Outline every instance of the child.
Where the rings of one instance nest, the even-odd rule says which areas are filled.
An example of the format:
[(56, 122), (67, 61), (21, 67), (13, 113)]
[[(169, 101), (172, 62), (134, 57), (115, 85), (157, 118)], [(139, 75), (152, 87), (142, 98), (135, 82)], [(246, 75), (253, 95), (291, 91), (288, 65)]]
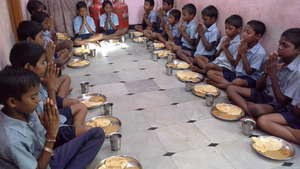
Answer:
[(87, 5), (84, 1), (80, 1), (76, 4), (77, 12), (78, 16), (75, 17), (73, 21), (73, 26), (76, 40), (75, 39), (75, 44), (78, 45), (83, 45), (83, 44), (96, 42), (107, 38), (102, 34), (96, 34), (96, 27), (94, 21), (92, 17), (88, 16)]
[(229, 74), (222, 79), (223, 86), (235, 85), (237, 86), (253, 88), (255, 87), (256, 81), (259, 78), (262, 65), (265, 59), (266, 53), (265, 49), (260, 45), (259, 41), (264, 34), (266, 29), (265, 24), (260, 21), (254, 20), (248, 22), (242, 34), (242, 40), (239, 47), (238, 51), (235, 55), (236, 59), (236, 64), (235, 73)]
[(35, 12), (31, 17), (32, 20), (41, 24), (43, 28), (43, 30), (42, 34), (44, 39), (44, 43), (45, 47), (47, 46), (49, 42), (54, 42), (55, 44), (55, 55), (56, 63), (62, 66), (63, 65), (70, 59), (72, 53), (73, 47), (73, 42), (70, 40), (57, 41), (55, 32), (52, 33), (50, 32), (52, 28), (53, 24), (52, 20), (48, 14), (44, 12)]
[(37, 0), (30, 0), (27, 4), (27, 9), (30, 14), (31, 15), (37, 12), (46, 12), (47, 8), (46, 7), (41, 1)]
[(144, 5), (144, 9), (145, 13), (144, 13), (142, 25), (139, 25), (135, 26), (135, 30), (142, 32), (145, 30), (148, 30), (145, 33), (151, 34), (152, 31), (156, 31), (157, 29), (157, 14), (155, 10), (153, 9), (155, 4), (154, 1), (155, 0), (145, 0)]
[(73, 138), (82, 134), (89, 130), (91, 128), (85, 126), (85, 120), (87, 112), (87, 107), (78, 101), (78, 100), (66, 98), (64, 99), (56, 96), (57, 84), (57, 68), (53, 62), (47, 63), (45, 55), (45, 51), (42, 46), (35, 43), (25, 42), (20, 42), (15, 44), (10, 53), (10, 61), (12, 66), (24, 68), (32, 71), (38, 75), (41, 79), (42, 83), (39, 94), (41, 99), (40, 103), (37, 107), (37, 113), (41, 113), (44, 112), (43, 107), (43, 103), (49, 96), (57, 106), (61, 115), (66, 117), (67, 121), (61, 123), (69, 125), (73, 125), (77, 128), (71, 128), (73, 133), (70, 137)]
[(194, 19), (196, 15), (197, 10), (194, 4), (186, 4), (182, 9), (182, 18), (184, 22), (180, 25), (179, 30), (181, 36), (181, 42), (180, 46), (177, 45), (173, 42), (168, 42), (166, 46), (167, 48), (168, 49), (178, 53), (176, 54), (178, 55), (193, 55), (194, 53), (196, 42), (197, 24), (195, 20)]
[(159, 33), (163, 32), (166, 24), (168, 24), (168, 18), (171, 11), (174, 6), (174, 0), (163, 0), (162, 3), (162, 7), (163, 8), (159, 9), (158, 14), (158, 24), (160, 27)]
[(207, 71), (208, 83), (209, 83), (219, 88), (227, 88), (227, 84), (223, 82), (224, 77), (231, 76), (229, 75), (234, 74), (234, 71), (236, 63), (236, 53), (240, 44), (240, 35), (243, 24), (243, 22), (242, 18), (238, 15), (233, 15), (229, 17), (228, 17), (225, 22), (225, 28), (226, 36), (223, 37), (217, 48), (218, 52), (216, 54), (216, 58), (213, 62), (208, 64), (204, 67), (204, 72), (206, 73)]
[(153, 33), (152, 35), (152, 39), (157, 39), (163, 43), (166, 44), (172, 42), (173, 42), (178, 45), (180, 44), (180, 37), (179, 26), (179, 22), (181, 17), (181, 13), (179, 10), (175, 9), (174, 9), (170, 11), (168, 17), (168, 23), (164, 25), (164, 28), (162, 33)]
[[(26, 41), (36, 43), (42, 46), (46, 46), (44, 44), (44, 39), (42, 34), (43, 30), (42, 26), (38, 23), (33, 21), (22, 21), (18, 26), (17, 31), (18, 39), (21, 41)], [(58, 87), (57, 94), (60, 97), (65, 98), (70, 93), (72, 89), (70, 88), (71, 82), (71, 78), (67, 75), (63, 75), (59, 77), (59, 81), (57, 83)], [(47, 44), (46, 51), (46, 57), (48, 62), (52, 62), (53, 60), (52, 56), (53, 57), (55, 50), (55, 45), (51, 42)]]
[(216, 47), (218, 43), (220, 35), (220, 33), (216, 24), (216, 23), (218, 16), (218, 10), (213, 6), (209, 6), (205, 8), (201, 12), (204, 25), (200, 24), (198, 26), (198, 31), (197, 29), (198, 35), (197, 34), (199, 41), (195, 52), (194, 55), (184, 55), (180, 53), (179, 52), (178, 57), (192, 65), (194, 62), (196, 66), (192, 66), (192, 70), (197, 72), (204, 73), (203, 69), (205, 65), (206, 65), (211, 61), (213, 60), (213, 56), (215, 53)]
[(119, 38), (126, 33), (127, 29), (119, 29), (119, 20), (118, 16), (114, 13), (113, 12), (113, 5), (111, 1), (107, 0), (105, 1), (104, 1), (102, 5), (102, 9), (104, 9), (105, 13), (100, 16), (100, 32), (106, 35), (108, 35), (107, 38), (112, 39), (117, 39)]
[(244, 88), (236, 86), (229, 86), (227, 89), (228, 97), (235, 103), (243, 109), (249, 116), (253, 117), (257, 117), (267, 113), (278, 112), (285, 109), (286, 105), (292, 104), (294, 106), (296, 105), (296, 101), (300, 96), (298, 91), (300, 82), (300, 56), (299, 58), (300, 50), (300, 28), (290, 29), (283, 33), (279, 42), (278, 53), (279, 54), (271, 53), (264, 67), (264, 73), (256, 83), (256, 88)]
[(105, 137), (103, 130), (99, 128), (95, 128), (59, 147), (54, 148), (58, 131), (59, 123), (59, 119), (56, 107), (51, 99), (47, 99), (44, 105), (45, 109), (44, 118), (40, 120), (35, 110), (39, 102), (38, 91), (39, 93), (40, 80), (38, 76), (32, 72), (21, 68), (17, 68), (9, 66), (0, 71), (0, 103), (4, 106), (0, 112), (0, 130), (1, 134), (0, 139), (0, 154), (1, 158), (0, 163), (1, 168), (10, 169), (22, 169), (37, 168), (41, 169), (52, 168), (85, 168), (90, 164), (97, 154), (103, 144)]

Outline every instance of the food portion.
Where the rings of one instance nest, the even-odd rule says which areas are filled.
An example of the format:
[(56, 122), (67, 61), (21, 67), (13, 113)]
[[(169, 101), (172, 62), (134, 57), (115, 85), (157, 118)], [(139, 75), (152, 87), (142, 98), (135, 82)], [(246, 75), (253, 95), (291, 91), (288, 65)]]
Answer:
[(205, 96), (207, 94), (211, 94), (215, 96), (218, 96), (219, 92), (219, 90), (215, 87), (211, 85), (196, 85), (195, 87), (194, 85), (193, 91), (197, 94), (202, 95), (200, 96)]
[(97, 169), (127, 169), (128, 161), (127, 162), (126, 158), (122, 157), (111, 157), (105, 160), (103, 165)]
[(268, 151), (277, 151), (281, 149), (283, 145), (282, 146), (282, 142), (278, 139), (271, 137), (252, 137), (252, 141), (254, 142), (253, 146), (256, 150), (261, 152), (264, 153)]
[(89, 54), (90, 53), (90, 49), (86, 49), (82, 46), (83, 47), (75, 48), (74, 49), (74, 54), (76, 55)]
[(190, 68), (190, 65), (187, 63), (183, 61), (179, 61), (181, 62), (175, 62), (166, 64), (167, 67), (170, 67), (174, 69), (186, 69)]
[(160, 49), (165, 48), (165, 45), (162, 43), (153, 43), (155, 49)]
[(200, 75), (197, 73), (190, 71), (180, 71), (176, 73), (176, 75), (180, 80), (185, 81), (190, 81), (195, 83), (200, 82), (201, 78), (200, 80)]
[(87, 123), (88, 126), (95, 127), (105, 128), (109, 126), (111, 123), (112, 122), (108, 119), (102, 118), (98, 118), (100, 119), (97, 119)]
[(144, 37), (136, 37), (138, 38), (134, 38), (133, 41), (137, 43), (142, 43), (146, 41), (146, 38)]
[(144, 36), (144, 33), (140, 32), (133, 32), (133, 34), (135, 37), (139, 37)]
[(79, 60), (74, 60), (69, 63), (68, 62), (68, 66), (73, 67), (82, 67), (87, 65), (91, 63), (87, 60), (81, 60), (77, 59)]
[(90, 121), (86, 123), (87, 126), (94, 127), (99, 127), (103, 129), (105, 134), (108, 135), (112, 134), (113, 133), (118, 132), (120, 130), (121, 126), (120, 120), (114, 117), (111, 117), (103, 116), (101, 117), (95, 118), (95, 119)]
[(57, 39), (60, 40), (70, 40), (71, 39), (68, 35), (61, 33), (57, 32), (56, 35)]
[(104, 97), (100, 96), (93, 96), (89, 98), (89, 99), (81, 101), (81, 102), (89, 108), (97, 106), (104, 104), (104, 103), (106, 100)]
[(168, 57), (172, 52), (168, 50), (161, 50), (157, 51), (154, 51), (154, 55), (155, 54), (159, 57)]
[(223, 103), (222, 104), (218, 104), (217, 103), (216, 108), (223, 113), (230, 114), (228, 115), (238, 116), (242, 114), (243, 112), (241, 108), (231, 104), (227, 104)]

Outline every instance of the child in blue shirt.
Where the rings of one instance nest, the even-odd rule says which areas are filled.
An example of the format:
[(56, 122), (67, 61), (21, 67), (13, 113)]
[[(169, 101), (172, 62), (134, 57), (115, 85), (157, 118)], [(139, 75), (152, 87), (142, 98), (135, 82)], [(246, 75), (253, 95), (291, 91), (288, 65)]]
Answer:
[[(227, 88), (227, 93), (229, 98), (235, 103), (243, 109), (249, 116), (254, 117), (258, 117), (265, 114), (278, 112), (279, 113), (283, 112), (287, 112), (288, 105), (296, 106), (299, 100), (300, 96), (299, 88), (300, 80), (300, 56), (299, 58), (300, 50), (300, 46), (299, 39), (300, 31), (299, 27), (294, 29), (289, 29), (283, 33), (281, 37), (279, 42), (278, 53), (271, 53), (268, 58), (264, 65), (264, 72), (256, 82), (256, 88), (246, 88), (232, 85)], [(286, 114), (282, 114), (283, 117)]]
[(144, 5), (144, 10), (145, 12), (143, 18), (142, 25), (137, 25), (135, 26), (135, 30), (142, 32), (144, 32), (144, 30), (146, 30), (145, 34), (151, 34), (151, 32), (157, 30), (157, 13), (154, 9), (155, 2), (153, 1), (155, 0), (145, 0)]
[(218, 16), (218, 10), (213, 6), (209, 6), (205, 8), (201, 12), (204, 25), (200, 24), (198, 26), (197, 33), (195, 36), (198, 40), (198, 44), (195, 53), (192, 55), (185, 55), (180, 53), (179, 52), (178, 57), (192, 65), (192, 70), (198, 72), (204, 73), (203, 71), (203, 67), (213, 60), (213, 55), (215, 54), (215, 50), (217, 46), (220, 37), (220, 33), (217, 27), (216, 23)]
[(164, 25), (164, 28), (162, 33), (152, 33), (152, 39), (157, 39), (163, 43), (166, 44), (172, 42), (173, 42), (176, 44), (180, 44), (180, 38), (181, 36), (179, 30), (179, 22), (181, 17), (181, 13), (179, 10), (175, 9), (174, 9), (170, 11), (168, 16), (168, 20), (167, 24)]
[(165, 25), (166, 24), (168, 24), (168, 18), (171, 11), (174, 6), (174, 0), (163, 0), (162, 3), (162, 8), (158, 10), (158, 18), (159, 32), (157, 33), (162, 33), (164, 31)]
[(216, 58), (213, 62), (208, 64), (204, 67), (204, 71), (207, 72), (208, 81), (207, 82), (219, 88), (226, 88), (227, 86), (222, 83), (224, 78), (225, 77), (229, 76), (233, 73), (235, 72), (236, 60), (236, 55), (235, 55), (239, 47), (240, 43), (240, 35), (243, 25), (243, 21), (240, 15), (232, 15), (232, 16), (228, 17), (225, 22), (225, 28), (226, 36), (223, 37), (220, 42), (218, 47), (217, 48)]
[(9, 66), (0, 71), (0, 104), (4, 106), (0, 112), (0, 157), (0, 164), (1, 168), (10, 169), (31, 169), (70, 168), (87, 168), (94, 158), (100, 149), (105, 139), (104, 131), (100, 128), (94, 128), (82, 135), (58, 147), (55, 147), (57, 135), (59, 131), (59, 115), (55, 105), (51, 99), (46, 99), (44, 106), (44, 116), (39, 119), (38, 115), (35, 110), (39, 102), (39, 94), (40, 79), (34, 72), (21, 68)]
[(100, 32), (104, 34), (105, 35), (103, 39), (117, 39), (119, 38), (127, 32), (127, 30), (126, 28), (122, 29), (119, 28), (119, 20), (118, 16), (114, 13), (113, 12), (113, 5), (111, 1), (110, 1), (107, 0), (102, 3), (102, 10), (103, 8), (105, 13), (100, 16)]

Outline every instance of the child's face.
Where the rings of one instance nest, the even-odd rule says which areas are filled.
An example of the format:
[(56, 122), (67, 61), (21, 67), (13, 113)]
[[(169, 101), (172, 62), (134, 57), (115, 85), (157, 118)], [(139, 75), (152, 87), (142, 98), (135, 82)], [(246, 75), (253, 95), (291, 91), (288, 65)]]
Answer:
[(151, 6), (149, 2), (145, 2), (144, 5), (144, 9), (146, 12), (150, 12), (154, 7), (155, 6)]
[(282, 36), (279, 42), (278, 51), (278, 53), (279, 57), (284, 58), (288, 58), (296, 56), (300, 54), (300, 49), (296, 49), (294, 44), (289, 41), (286, 37)]
[(46, 73), (47, 65), (48, 65), (45, 54), (43, 54), (41, 58), (40, 58), (36, 64), (36, 66), (29, 65), (28, 68), (30, 70), (37, 74), (40, 78), (44, 77)]
[(208, 28), (216, 22), (216, 19), (214, 17), (210, 17), (208, 16), (202, 15), (203, 24), (207, 27), (205, 28)]
[(183, 16), (182, 17), (183, 21), (189, 22), (189, 21), (193, 20), (194, 16), (187, 11), (185, 10), (183, 10), (182, 13)]
[(85, 8), (80, 8), (78, 11), (78, 15), (82, 17), (86, 16), (87, 14), (87, 9)]
[(163, 4), (162, 8), (164, 11), (168, 11), (172, 9), (172, 6), (165, 2), (163, 2)]
[[(30, 88), (26, 93), (21, 96), (21, 99), (14, 99), (15, 101), (13, 105), (13, 107), (16, 111), (21, 113), (28, 114), (28, 115), (34, 112), (34, 111), (38, 105), (40, 100), (39, 93), (39, 86), (37, 86)], [(11, 104), (10, 106), (12, 106)]]
[(168, 18), (168, 23), (172, 25), (175, 25), (177, 22), (174, 16), (173, 15), (169, 15)]
[(51, 30), (53, 23), (52, 19), (53, 18), (49, 17), (45, 19), (42, 23), (43, 28), (46, 30)]
[(29, 38), (28, 41), (31, 42), (36, 43), (42, 46), (44, 46), (44, 41), (42, 33), (42, 31), (38, 33), (35, 37), (35, 39)]
[(234, 26), (230, 24), (225, 24), (225, 32), (228, 37), (233, 38), (240, 33), (240, 29), (235, 27), (236, 26)]
[(110, 13), (113, 12), (113, 7), (109, 4), (107, 4), (104, 8), (104, 10), (106, 13)]
[(246, 25), (243, 31), (242, 36), (242, 40), (245, 40), (247, 43), (251, 43), (257, 41), (261, 38), (261, 35), (257, 34), (256, 33), (253, 28), (249, 25)]

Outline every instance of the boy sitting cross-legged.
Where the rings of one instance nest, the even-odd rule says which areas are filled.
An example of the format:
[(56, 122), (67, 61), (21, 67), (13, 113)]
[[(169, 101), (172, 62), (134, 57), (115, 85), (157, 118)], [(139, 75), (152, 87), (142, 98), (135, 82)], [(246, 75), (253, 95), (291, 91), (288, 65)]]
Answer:
[(0, 112), (0, 160), (0, 166), (4, 169), (63, 169), (84, 169), (90, 164), (97, 154), (103, 144), (105, 137), (103, 130), (100, 128), (94, 128), (85, 133), (58, 147), (54, 147), (57, 141), (56, 139), (59, 129), (59, 116), (55, 104), (51, 99), (47, 98), (44, 104), (44, 115), (40, 120), (35, 110), (40, 101), (39, 96), (40, 79), (34, 72), (18, 67), (13, 67), (9, 66), (0, 71), (0, 104), (4, 106)]
[(39, 93), (41, 99), (36, 111), (40, 114), (44, 112), (43, 108), (43, 103), (48, 97), (52, 99), (55, 105), (57, 106), (62, 117), (64, 116), (67, 119), (60, 122), (65, 125), (61, 130), (71, 130), (72, 134), (64, 135), (65, 132), (59, 132), (63, 135), (59, 138), (63, 138), (61, 142), (65, 142), (66, 141), (82, 134), (88, 131), (91, 127), (85, 126), (85, 120), (87, 112), (86, 106), (75, 99), (63, 98), (65, 99), (60, 98), (56, 96), (57, 86), (57, 75), (58, 71), (54, 63), (48, 63), (45, 56), (45, 51), (42, 46), (35, 43), (25, 42), (20, 42), (15, 44), (10, 53), (10, 61), (12, 66), (24, 68), (32, 71), (38, 75), (42, 81)]
[(299, 87), (300, 81), (300, 31), (299, 27), (294, 29), (289, 29), (283, 33), (279, 41), (278, 54), (274, 53), (271, 53), (265, 64), (264, 69), (264, 73), (256, 83), (256, 88), (245, 88), (232, 85), (227, 88), (227, 92), (228, 96), (232, 101), (243, 109), (249, 116), (253, 117), (257, 117), (266, 114), (276, 112), (278, 113), (283, 112), (287, 112), (286, 107), (290, 104), (295, 107), (300, 97)]

